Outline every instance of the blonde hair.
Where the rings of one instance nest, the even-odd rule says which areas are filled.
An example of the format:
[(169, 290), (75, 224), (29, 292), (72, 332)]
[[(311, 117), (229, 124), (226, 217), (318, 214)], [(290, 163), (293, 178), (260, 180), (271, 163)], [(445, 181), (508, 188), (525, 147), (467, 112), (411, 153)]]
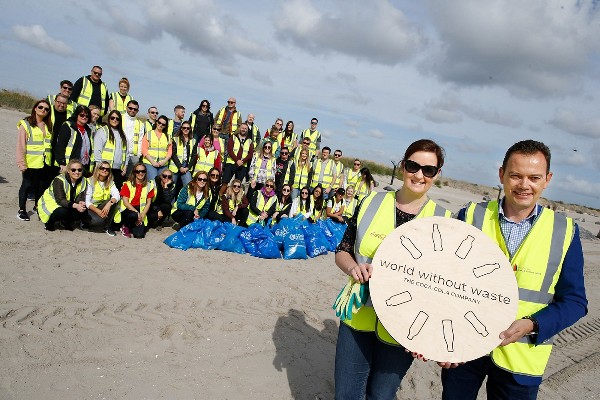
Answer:
[[(233, 199), (236, 206), (242, 202), (244, 195), (243, 189), (241, 186), (242, 186), (242, 182), (238, 179), (234, 179), (231, 183), (227, 188), (226, 193), (226, 197)], [(236, 195), (233, 190), (233, 186), (235, 183), (239, 183), (240, 185), (240, 189), (238, 193)]]
[(106, 187), (110, 187), (112, 182), (113, 182), (113, 176), (112, 171), (110, 165), (107, 161), (101, 161), (94, 169), (94, 171), (90, 180), (92, 185), (94, 185), (96, 181), (99, 181), (100, 167), (104, 166), (108, 166), (109, 170), (108, 169), (109, 174), (106, 179), (105, 183)]

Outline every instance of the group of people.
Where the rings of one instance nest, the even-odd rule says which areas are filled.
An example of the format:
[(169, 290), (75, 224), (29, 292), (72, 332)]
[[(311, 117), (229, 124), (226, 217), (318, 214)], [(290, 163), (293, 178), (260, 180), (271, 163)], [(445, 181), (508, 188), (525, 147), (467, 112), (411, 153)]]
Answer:
[[(432, 140), (417, 140), (406, 149), (401, 165), (404, 186), (396, 192), (375, 192), (372, 175), (357, 160), (347, 169), (339, 161), (343, 152), (322, 147), (316, 117), (301, 134), (295, 134), (293, 122), (279, 119), (262, 135), (251, 113), (244, 122), (233, 98), (213, 116), (205, 99), (186, 121), (184, 107), (176, 106), (171, 120), (150, 106), (147, 121), (138, 119), (139, 105), (129, 94), (129, 81), (124, 78), (119, 82), (119, 91), (109, 94), (101, 79), (102, 69), (96, 66), (73, 85), (68, 81), (61, 82), (61, 93), (35, 103), (29, 116), (18, 124), (17, 163), (24, 177), (19, 193), (19, 219), (29, 220), (25, 207), (29, 191), (35, 195), (38, 214), (49, 231), (58, 223), (71, 230), (77, 220), (84, 226), (100, 226), (112, 236), (117, 228), (126, 236), (144, 237), (148, 226), (157, 226), (170, 216), (182, 226), (202, 217), (246, 225), (302, 214), (309, 220), (329, 218), (348, 225), (334, 259), (338, 267), (355, 281), (367, 286), (373, 270), (372, 259), (383, 238), (399, 225), (426, 216), (451, 216), (449, 212), (426, 196), (444, 164), (444, 150)], [(486, 375), (488, 399), (535, 399), (552, 347), (552, 337), (588, 313), (583, 274), (584, 261), (578, 227), (572, 219), (537, 204), (552, 177), (549, 148), (541, 142), (526, 140), (510, 146), (498, 171), (505, 195), (501, 200), (467, 205), (456, 217), (484, 231), (499, 246), (514, 267), (520, 295), (517, 318), (500, 336), (501, 344), (488, 355), (465, 363), (437, 362), (442, 368), (443, 399), (475, 399)], [(413, 359), (424, 359), (398, 344), (379, 322), (370, 301), (365, 301), (353, 318), (340, 321), (335, 360), (335, 399), (393, 399)], [(107, 125), (99, 124), (107, 113)]]
[[(347, 169), (341, 161), (343, 151), (322, 147), (317, 118), (312, 118), (308, 128), (296, 134), (293, 121), (284, 122), (280, 117), (263, 133), (254, 121), (256, 116), (249, 114), (244, 122), (233, 98), (213, 116), (209, 100), (202, 100), (198, 108), (186, 119), (184, 106), (176, 105), (172, 119), (159, 113), (155, 106), (149, 107), (146, 121), (138, 117), (140, 105), (129, 92), (130, 84), (128, 78), (121, 78), (118, 92), (109, 93), (102, 79), (102, 67), (94, 66), (89, 75), (81, 77), (73, 84), (67, 80), (60, 81), (60, 92), (34, 103), (30, 115), (19, 122), (16, 156), (22, 176), (17, 217), (26, 221), (31, 218), (25, 206), (29, 195), (36, 201), (33, 211), (38, 213), (47, 230), (55, 230), (57, 225), (67, 229), (100, 227), (111, 236), (119, 229), (124, 236), (142, 238), (150, 227), (160, 227), (169, 218), (183, 226), (200, 217), (246, 225), (300, 215), (312, 221), (328, 218), (343, 224), (351, 216), (358, 201), (373, 191), (375, 180), (358, 159)], [(69, 185), (79, 188), (75, 191), (65, 189)]]

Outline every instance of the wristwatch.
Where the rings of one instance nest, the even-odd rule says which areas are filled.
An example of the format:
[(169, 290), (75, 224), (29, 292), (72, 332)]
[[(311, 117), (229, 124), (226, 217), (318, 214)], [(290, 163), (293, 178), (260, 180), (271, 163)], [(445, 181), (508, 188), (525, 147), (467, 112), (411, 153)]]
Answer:
[(537, 320), (532, 316), (525, 316), (521, 319), (526, 319), (530, 320), (533, 324), (533, 330), (528, 334), (538, 334), (539, 330), (539, 326)]

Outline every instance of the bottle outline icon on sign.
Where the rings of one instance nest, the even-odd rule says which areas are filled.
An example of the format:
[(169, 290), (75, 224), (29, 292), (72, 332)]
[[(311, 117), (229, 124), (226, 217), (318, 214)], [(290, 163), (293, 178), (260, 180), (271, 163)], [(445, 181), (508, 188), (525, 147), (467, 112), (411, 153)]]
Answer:
[(406, 291), (404, 291), (397, 294), (393, 295), (386, 300), (386, 305), (389, 306), (397, 306), (411, 301), (412, 299), (410, 292)]
[(400, 241), (403, 246), (411, 255), (413, 259), (419, 259), (422, 255), (421, 251), (419, 250), (409, 238), (403, 235), (401, 236), (400, 237)]
[(499, 269), (500, 267), (499, 263), (493, 263), (489, 264), (484, 264), (480, 266), (476, 267), (473, 268), (473, 273), (476, 278), (479, 278), (486, 275), (493, 273), (494, 271)]
[(479, 334), (484, 337), (487, 337), (489, 333), (488, 332), (486, 327), (477, 317), (472, 311), (468, 311), (464, 316), (466, 320), (470, 323), (477, 332)]
[(432, 233), (432, 238), (434, 251), (443, 251), (442, 239), (438, 224), (433, 224)]
[(470, 235), (467, 235), (467, 236), (461, 243), (457, 249), (455, 253), (456, 256), (464, 260), (468, 255), (472, 248), (473, 243), (474, 241), (474, 237)]
[(407, 336), (408, 339), (411, 340), (418, 335), (423, 327), (427, 321), (429, 317), (429, 315), (423, 311), (419, 311), (419, 312), (409, 329), (409, 332)]
[(442, 330), (448, 353), (449, 352), (454, 352), (454, 339), (453, 324), (452, 320), (448, 319), (443, 319), (442, 322)]

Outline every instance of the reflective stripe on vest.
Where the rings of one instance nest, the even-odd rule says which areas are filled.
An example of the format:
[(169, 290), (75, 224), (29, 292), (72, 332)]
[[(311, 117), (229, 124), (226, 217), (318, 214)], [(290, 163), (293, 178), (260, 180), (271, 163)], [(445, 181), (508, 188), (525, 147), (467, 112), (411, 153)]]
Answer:
[[(80, 105), (89, 106), (91, 98), (93, 91), (93, 87), (91, 82), (85, 75), (83, 78), (83, 86), (79, 96), (76, 102)], [(99, 105), (101, 116), (104, 116), (105, 112), (104, 107), (106, 100), (108, 94), (106, 86), (103, 81), (101, 83), (101, 91), (100, 95), (101, 99), (101, 104)]]
[(316, 130), (311, 133), (310, 129), (305, 129), (302, 133), (302, 138), (308, 137), (311, 141), (309, 145), (309, 149), (314, 153), (316, 152), (317, 148), (317, 140), (320, 136), (320, 131)]
[(111, 199), (111, 188), (114, 184), (114, 182), (111, 182), (111, 186), (102, 186), (99, 181), (95, 181), (92, 186), (90, 182), (92, 189), (91, 203), (97, 207), (104, 202)]
[(298, 164), (296, 164), (296, 168), (295, 173), (293, 185), (294, 188), (299, 190), (306, 186), (308, 182), (308, 178), (310, 169), (310, 165), (308, 163), (302, 167), (298, 168)]
[[(357, 223), (357, 230), (354, 255), (357, 263), (371, 263), (377, 249), (385, 237), (396, 228), (396, 192), (373, 192), (361, 202)], [(352, 319), (343, 321), (347, 325), (356, 330), (363, 331), (375, 331), (379, 339), (389, 344), (399, 345), (389, 334), (377, 318), (369, 298), (367, 304), (360, 308), (357, 313), (353, 315)], [(415, 218), (421, 218), (435, 216), (450, 217), (452, 213), (429, 199), (424, 205)]]
[[(275, 177), (274, 173), (274, 169), (276, 161), (275, 157), (270, 158), (266, 160), (265, 171), (266, 169), (265, 182), (269, 179), (274, 179)], [(264, 163), (265, 159), (260, 160), (260, 162), (257, 158), (255, 161), (253, 173), (254, 179), (256, 180), (259, 172), (263, 163)]]
[[(80, 134), (79, 130), (73, 129), (73, 128), (71, 124), (67, 124), (71, 132), (71, 136), (67, 145), (65, 149), (65, 162), (67, 165), (70, 160), (72, 151), (78, 134)], [(91, 138), (90, 140), (91, 146), (93, 146), (93, 142)], [(93, 152), (90, 152), (90, 157), (93, 156)], [(78, 158), (78, 155), (77, 157), (74, 158)]]
[[(140, 211), (143, 211), (146, 206), (148, 198), (148, 194), (155, 188), (154, 180), (149, 180), (146, 185), (142, 187), (140, 198)], [(126, 208), (122, 196), (119, 202), (119, 212), (116, 212), (113, 219), (115, 223), (121, 223), (121, 214)], [(136, 185), (132, 185), (130, 181), (125, 181), (124, 184), (128, 186), (129, 192), (129, 202), (135, 197)], [(148, 222), (147, 215), (145, 215), (143, 222), (144, 226), (147, 226)]]
[[(211, 199), (210, 194), (210, 190), (209, 192), (209, 196), (204, 196), (199, 200), (201, 201), (196, 201), (196, 196), (189, 191), (189, 187), (185, 186), (180, 190), (187, 190), (187, 192), (188, 196), (185, 204), (189, 205), (194, 207), (195, 209), (200, 210), (202, 209), (205, 203)], [(178, 201), (176, 200), (173, 205), (172, 207), (171, 214), (177, 210), (178, 210)]]
[[(148, 143), (148, 155), (154, 158), (155, 161), (158, 162), (165, 158), (167, 154), (169, 144), (168, 135), (163, 132), (160, 138), (156, 135), (156, 131), (153, 130), (148, 133), (147, 137)], [(145, 159), (142, 161), (146, 164), (150, 164), (150, 160)]]
[[(172, 141), (176, 144), (177, 151), (176, 149), (176, 154), (179, 160), (182, 165), (186, 159), (184, 156), (184, 151), (186, 147), (182, 141), (178, 138), (177, 138)], [(192, 137), (189, 141), (189, 150), (188, 157), (190, 160), (187, 166), (189, 168), (191, 161), (191, 154), (193, 151), (194, 146), (196, 146), (196, 140)], [(169, 170), (174, 173), (178, 173), (179, 170), (172, 157), (169, 163)], [(195, 170), (189, 170), (190, 173), (193, 174)], [(197, 163), (196, 166), (197, 169)]]
[(347, 169), (346, 176), (347, 187), (353, 186), (355, 189), (355, 193), (356, 191), (356, 186), (359, 182), (361, 179), (361, 175), (360, 170), (355, 172), (351, 169)]
[[(242, 150), (242, 154), (240, 158), (241, 159), (242, 159), (246, 158), (249, 153), (250, 149), (250, 145), (252, 144), (252, 140), (250, 139), (246, 139), (243, 146)], [(239, 150), (241, 146), (241, 142), (238, 137), (235, 135), (230, 138), (234, 141), (233, 149), (233, 153), (237, 155)], [(227, 159), (226, 163), (231, 164), (235, 164), (234, 160), (229, 156)]]
[(49, 134), (45, 136), (44, 131), (37, 126), (32, 127), (26, 119), (24, 119), (19, 122), (17, 126), (23, 126), (27, 134), (25, 152), (25, 163), (27, 168), (32, 168), (39, 169), (44, 167), (44, 157), (46, 150), (46, 136), (52, 136)]
[(206, 152), (203, 148), (198, 148), (198, 160), (196, 166), (196, 171), (203, 171), (208, 172), (211, 168), (215, 167), (215, 162), (220, 153), (217, 150), (209, 151), (207, 155)]
[(355, 194), (358, 198), (360, 200), (366, 196), (371, 192), (371, 189), (364, 180), (360, 180), (355, 187)]
[[(47, 223), (53, 212), (61, 206), (56, 201), (53, 188), (55, 179), (59, 179), (62, 183), (67, 200), (72, 202), (71, 195), (71, 183), (67, 180), (65, 176), (61, 174), (54, 178), (51, 184), (38, 201), (37, 205), (38, 207), (38, 214), (42, 223)], [(81, 193), (86, 191), (89, 183), (87, 178), (83, 178), (78, 184), (75, 190), (75, 198), (77, 198)]]
[(322, 160), (318, 158), (315, 162), (313, 174), (313, 178), (311, 182), (311, 187), (314, 188), (320, 183), (325, 188), (329, 187), (332, 183), (333, 179), (333, 175), (334, 161), (330, 159), (327, 160), (323, 174), (323, 181), (319, 182), (319, 178), (321, 173), (322, 165)]
[[(257, 195), (257, 202), (256, 206), (261, 212), (265, 212), (270, 209), (270, 207), (278, 200), (276, 195), (271, 196), (268, 200), (265, 201), (265, 196), (259, 191)], [(253, 223), (258, 222), (259, 216), (254, 213), (250, 207), (249, 209), (249, 214), (247, 220), (247, 225), (249, 226)]]
[(128, 94), (126, 95), (124, 101), (122, 98), (120, 94), (120, 92), (115, 92), (111, 93), (110, 97), (113, 101), (113, 109), (114, 109), (122, 113), (126, 113), (126, 106), (129, 101), (133, 100), (133, 97)]
[[(109, 139), (109, 127), (107, 126), (100, 127), (104, 132), (106, 136), (106, 141), (102, 150), (101, 155), (102, 160), (96, 160), (97, 162), (104, 161), (108, 162), (112, 169), (114, 162), (114, 156), (116, 145), (116, 138), (111, 142)], [(127, 142), (122, 140), (121, 141), (121, 166), (125, 165), (126, 156), (127, 154)]]
[(286, 137), (285, 133), (282, 133), (283, 137), (282, 142), (283, 146), (288, 147), (288, 150), (290, 150), (293, 145), (296, 140), (297, 142), (297, 134), (293, 132), (292, 132), (289, 139)]
[[(519, 299), (517, 319), (533, 314), (544, 308), (553, 301), (555, 286), (561, 271), (564, 258), (574, 235), (574, 225), (573, 220), (543, 207), (532, 227), (510, 261), (513, 266), (519, 287)], [(543, 374), (552, 350), (551, 339), (536, 347), (530, 342), (527, 336), (517, 342), (494, 349), (491, 354), (494, 362), (499, 367), (514, 373), (539, 377)], [(510, 258), (498, 220), (498, 201), (477, 204), (471, 203), (466, 209), (465, 221), (480, 229), (496, 242), (507, 257)]]
[(224, 107), (219, 110), (215, 121), (215, 125), (222, 125), (222, 132), (228, 132), (232, 133), (237, 131), (238, 125), (237, 123), (240, 118), (240, 114), (237, 110), (231, 113), (229, 122), (230, 130), (224, 128), (226, 128), (222, 123), (225, 117), (226, 113), (226, 107)]

